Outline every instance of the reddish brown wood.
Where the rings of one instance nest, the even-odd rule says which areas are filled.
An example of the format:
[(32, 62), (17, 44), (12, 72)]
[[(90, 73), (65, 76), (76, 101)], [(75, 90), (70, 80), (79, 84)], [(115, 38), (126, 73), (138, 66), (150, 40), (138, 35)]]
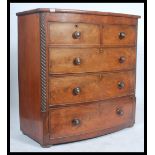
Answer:
[[(99, 46), (100, 40), (100, 32), (99, 25), (92, 24), (88, 24), (78, 23), (77, 24), (73, 23), (68, 23), (54, 22), (50, 22), (48, 26), (49, 26), (49, 39), (51, 44), (98, 44)], [(81, 35), (79, 39), (75, 39), (74, 40), (73, 33), (77, 31), (81, 33)]]
[(39, 16), (35, 14), (31, 15), (23, 16), (18, 17), (18, 66), (19, 86), (19, 96), (20, 118), (20, 127), (23, 132), (24, 133), (28, 135), (35, 140), (40, 143), (43, 144), (43, 123), (41, 115), (40, 98), (41, 95), (40, 86), (40, 37)]
[(103, 16), (91, 14), (84, 14), (68, 13), (61, 13), (57, 12), (59, 13), (52, 13), (52, 16), (51, 13), (47, 13), (47, 21), (52, 22), (71, 22), (76, 24), (77, 23), (81, 23), (98, 24), (102, 24), (106, 25), (104, 24), (121, 25), (119, 24), (128, 25), (136, 25), (137, 23), (137, 19), (135, 18), (129, 18), (122, 16)]
[[(135, 109), (136, 59), (137, 20), (140, 16), (131, 15), (78, 10), (65, 10), (57, 9), (53, 10), (47, 9), (37, 9), (18, 13), (18, 54), (19, 88), (20, 124), (21, 131), (38, 142), (43, 146), (86, 139), (113, 132), (133, 125), (135, 118)], [(125, 32), (125, 39), (119, 39), (119, 32)], [(121, 108), (117, 111), (121, 116), (116, 115), (116, 108)], [(74, 126), (72, 125), (80, 123), (80, 126)], [(75, 34), (74, 32), (81, 32)], [(74, 119), (73, 123), (70, 122)]]
[(49, 140), (49, 143), (46, 144), (49, 146), (52, 144), (57, 144), (72, 142), (80, 140), (88, 139), (93, 138), (100, 136), (102, 136), (110, 133), (115, 132), (128, 127), (131, 127), (135, 124), (132, 122), (125, 122), (125, 123), (119, 126), (116, 126), (111, 128), (103, 129), (96, 131), (94, 131), (87, 133), (79, 135), (69, 136), (71, 137), (65, 137), (53, 139)]
[[(93, 72), (109, 71), (122, 70), (133, 69), (135, 68), (136, 58), (136, 52), (134, 47), (126, 48), (73, 48), (75, 47), (65, 48), (63, 47), (55, 48), (54, 47), (49, 49), (49, 72), (52, 74), (76, 73)], [(78, 66), (74, 64), (74, 59), (76, 58), (80, 58), (81, 62)], [(121, 57), (125, 57), (125, 61), (121, 63), (120, 60)]]
[(64, 9), (50, 8), (52, 9), (46, 8), (37, 8), (39, 9), (27, 10), (29, 11), (18, 12), (17, 14), (18, 16), (23, 15), (35, 13), (47, 12), (47, 13), (51, 12), (54, 13), (52, 12), (59, 13), (57, 12), (62, 13), (70, 13), (85, 14), (92, 14), (96, 15), (109, 16), (120, 16), (132, 18), (140, 18), (140, 16), (136, 15), (123, 14), (119, 13), (105, 12), (94, 11), (78, 10), (68, 9)]
[[(104, 25), (103, 32), (103, 44), (106, 45), (110, 45), (108, 46), (115, 45), (126, 45), (135, 46), (136, 44), (136, 27), (134, 26), (129, 26), (121, 25), (117, 26), (111, 25), (106, 25), (105, 27)], [(125, 38), (121, 39), (119, 37), (120, 32), (124, 32), (125, 34)]]
[[(53, 77), (49, 79), (49, 92), (50, 94), (49, 99), (49, 103), (54, 105), (63, 104), (70, 104), (82, 102), (94, 101), (98, 100), (102, 100), (115, 97), (128, 95), (134, 93), (134, 91), (135, 85), (134, 87), (135, 80), (134, 76), (135, 72), (133, 71), (130, 71), (126, 72), (112, 73), (102, 74), (102, 73), (87, 75), (83, 76), (83, 75), (70, 76), (58, 77)], [(82, 90), (81, 91), (79, 95), (74, 95), (73, 93), (73, 89), (78, 87)], [(121, 80), (125, 83), (125, 87), (121, 89), (118, 88), (118, 84)]]
[[(135, 101), (134, 96), (129, 96), (125, 97), (108, 100), (92, 103), (85, 105), (83, 104), (79, 106), (68, 106), (70, 107), (51, 109), (49, 112), (49, 117), (50, 121), (49, 125), (50, 131), (50, 141), (53, 143), (61, 143), (65, 141), (72, 141), (72, 139), (81, 138), (83, 139), (98, 136), (98, 135), (107, 133), (107, 131), (115, 130), (119, 128), (121, 128), (133, 125), (134, 121), (134, 113), (136, 113), (132, 110), (135, 109)], [(76, 126), (72, 122), (75, 118), (80, 120), (80, 124)], [(123, 115), (118, 115), (116, 111), (118, 110), (116, 109), (122, 109), (123, 113)]]

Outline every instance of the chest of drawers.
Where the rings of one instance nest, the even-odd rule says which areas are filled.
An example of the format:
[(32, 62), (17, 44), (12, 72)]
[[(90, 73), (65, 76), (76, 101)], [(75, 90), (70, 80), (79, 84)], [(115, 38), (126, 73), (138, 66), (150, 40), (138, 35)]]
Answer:
[(136, 53), (137, 31), (137, 25), (139, 16), (114, 13), (109, 13), (90, 11), (72, 10), (50, 9), (37, 9), (33, 10), (17, 13), (18, 19), (18, 59), (19, 93), (20, 127), (22, 132), (41, 144), (43, 146), (74, 141), (91, 138), (117, 131), (124, 128), (133, 126), (135, 119), (135, 105), (136, 101), (135, 96), (136, 68)]

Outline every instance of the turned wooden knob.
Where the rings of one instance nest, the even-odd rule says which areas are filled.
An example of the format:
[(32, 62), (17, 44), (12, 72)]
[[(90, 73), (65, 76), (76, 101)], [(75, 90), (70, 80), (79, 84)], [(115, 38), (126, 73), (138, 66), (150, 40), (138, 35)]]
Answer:
[(119, 35), (119, 39), (124, 39), (126, 35), (125, 32), (120, 32)]
[(78, 56), (78, 58), (76, 58), (73, 60), (73, 64), (76, 65), (80, 65), (81, 64), (81, 60)]
[(124, 111), (122, 109), (118, 108), (116, 110), (117, 115), (122, 116), (124, 115)]
[(75, 31), (72, 35), (73, 38), (75, 39), (79, 39), (81, 35), (81, 32), (77, 31)]
[(82, 90), (78, 87), (73, 89), (73, 94), (75, 95), (79, 95), (81, 91)]
[(72, 120), (72, 124), (73, 126), (77, 126), (80, 125), (80, 120), (75, 118), (75, 119)]
[(125, 85), (123, 81), (122, 81), (118, 83), (118, 88), (121, 89), (125, 87)]
[(119, 59), (119, 61), (120, 63), (124, 63), (126, 59), (124, 56), (121, 56)]

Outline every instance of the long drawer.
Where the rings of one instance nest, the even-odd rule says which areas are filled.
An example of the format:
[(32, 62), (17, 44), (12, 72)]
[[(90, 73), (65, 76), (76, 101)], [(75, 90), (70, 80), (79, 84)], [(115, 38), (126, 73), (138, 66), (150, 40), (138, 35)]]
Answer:
[(120, 70), (133, 69), (135, 68), (136, 58), (136, 52), (134, 47), (126, 48), (79, 48), (75, 48), (71, 47), (73, 48), (50, 48), (49, 51), (49, 71), (51, 74), (74, 73), (92, 72), (109, 71)]
[(134, 93), (135, 85), (135, 70), (131, 70), (133, 71), (120, 72), (116, 73), (105, 73), (107, 74), (101, 73), (89, 74), (83, 75), (79, 75), (79, 74), (75, 76), (71, 75), (70, 76), (50, 77), (49, 80), (49, 101), (50, 105), (72, 104), (76, 104), (76, 103), (93, 101), (106, 99), (121, 96), (123, 96)]
[(50, 139), (57, 138), (62, 138), (72, 136), (81, 135), (99, 131), (103, 131), (107, 129), (110, 130), (111, 128), (115, 128), (118, 126), (123, 126), (125, 124), (131, 125), (134, 121), (135, 100), (134, 96), (125, 96), (127, 97), (123, 97), (104, 101), (97, 102), (86, 105), (82, 104), (82, 105), (75, 106), (63, 107), (56, 109), (51, 109), (49, 112), (49, 127)]

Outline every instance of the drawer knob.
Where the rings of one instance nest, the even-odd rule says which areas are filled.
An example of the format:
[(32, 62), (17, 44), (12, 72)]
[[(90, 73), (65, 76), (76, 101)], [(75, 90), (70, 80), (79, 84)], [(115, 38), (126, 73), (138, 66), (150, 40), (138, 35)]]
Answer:
[(125, 87), (125, 85), (123, 81), (122, 81), (118, 83), (118, 88), (121, 89)]
[(81, 35), (81, 32), (77, 31), (75, 31), (72, 35), (73, 38), (75, 39), (79, 39)]
[(117, 107), (116, 112), (119, 116), (123, 116), (124, 115), (124, 111), (122, 109), (118, 108)]
[(124, 63), (126, 59), (124, 56), (121, 56), (119, 59), (119, 61), (120, 63)]
[(73, 119), (72, 121), (72, 125), (75, 126), (81, 125), (80, 124), (80, 120), (78, 119)]
[(73, 61), (74, 65), (80, 65), (81, 63), (81, 59), (78, 57), (79, 58), (75, 58)]
[(81, 91), (79, 87), (73, 89), (73, 94), (75, 95), (79, 95)]
[(126, 35), (125, 32), (120, 32), (119, 35), (119, 39), (124, 39)]

